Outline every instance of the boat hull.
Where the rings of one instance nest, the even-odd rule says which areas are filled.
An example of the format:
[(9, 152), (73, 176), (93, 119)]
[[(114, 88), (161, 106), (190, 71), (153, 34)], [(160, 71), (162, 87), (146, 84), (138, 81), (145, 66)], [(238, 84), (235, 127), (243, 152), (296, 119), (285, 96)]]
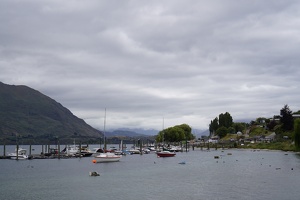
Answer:
[(91, 152), (81, 152), (81, 155), (80, 153), (76, 153), (75, 156), (86, 157), (90, 157), (94, 154)]
[(23, 160), (28, 159), (28, 156), (26, 155), (20, 155), (19, 154), (17, 159), (17, 157), (16, 155), (14, 155), (12, 156), (11, 154), (10, 159), (16, 160), (19, 159), (17, 160)]
[(121, 158), (123, 156), (119, 155), (116, 155), (112, 153), (103, 153), (94, 157), (97, 163), (112, 162), (118, 162)]
[(157, 152), (157, 157), (173, 157), (177, 154), (176, 153), (172, 152), (167, 152), (163, 151), (165, 152)]
[(19, 148), (17, 153), (17, 149), (15, 153), (12, 153), (8, 154), (8, 157), (10, 157), (10, 159), (17, 160), (17, 159), (20, 160), (24, 160), (29, 158), (27, 154), (26, 156), (26, 149), (24, 149), (20, 148), (20, 150)]

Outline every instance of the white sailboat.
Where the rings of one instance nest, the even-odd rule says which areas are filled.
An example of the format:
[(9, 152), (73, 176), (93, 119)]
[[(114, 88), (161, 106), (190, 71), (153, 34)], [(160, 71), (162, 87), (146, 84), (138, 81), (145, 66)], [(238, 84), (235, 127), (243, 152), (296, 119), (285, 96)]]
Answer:
[(116, 162), (120, 160), (122, 156), (123, 155), (115, 155), (117, 154), (106, 152), (108, 153), (101, 153), (97, 155), (94, 157), (97, 163), (110, 162)]
[(105, 108), (104, 125), (104, 153), (96, 154), (94, 157), (94, 158), (93, 162), (97, 163), (110, 162), (116, 162), (120, 160), (122, 156), (123, 155), (116, 155), (115, 153), (107, 152), (106, 145), (107, 147), (106, 142), (105, 134), (106, 118), (106, 110)]

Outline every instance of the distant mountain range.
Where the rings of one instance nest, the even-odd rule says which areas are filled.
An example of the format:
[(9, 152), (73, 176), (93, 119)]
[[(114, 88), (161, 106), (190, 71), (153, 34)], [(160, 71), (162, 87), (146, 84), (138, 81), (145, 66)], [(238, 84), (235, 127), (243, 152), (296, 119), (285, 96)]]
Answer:
[(113, 136), (117, 136), (119, 135), (132, 137), (134, 136), (138, 137), (139, 136), (146, 136), (144, 135), (150, 136), (157, 135), (159, 131), (154, 129), (150, 129), (134, 128), (117, 128), (119, 129), (114, 129), (108, 130), (108, 133), (106, 133)]
[[(154, 136), (158, 134), (159, 132), (159, 130), (151, 129), (144, 129), (138, 128), (134, 129), (124, 128), (118, 128), (120, 129), (109, 130), (105, 133), (108, 137), (119, 136), (136, 137), (147, 136)], [(193, 129), (192, 132), (196, 137), (196, 138), (200, 138), (202, 136), (208, 136), (209, 134), (209, 130)]]

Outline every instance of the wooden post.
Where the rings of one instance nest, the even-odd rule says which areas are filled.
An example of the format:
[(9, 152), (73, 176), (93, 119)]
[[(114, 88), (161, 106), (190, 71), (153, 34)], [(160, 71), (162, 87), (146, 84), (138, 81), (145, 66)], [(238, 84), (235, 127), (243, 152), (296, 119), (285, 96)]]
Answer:
[(32, 153), (31, 150), (32, 149), (32, 145), (30, 143), (29, 150), (29, 155), (33, 154)]
[(79, 148), (79, 156), (81, 159), (81, 141), (80, 139)]
[(3, 157), (7, 156), (6, 155), (6, 146), (4, 142), (3, 149)]
[(104, 151), (105, 153), (107, 149), (106, 138), (107, 137), (104, 137)]
[(180, 147), (182, 153), (183, 151), (183, 145), (181, 140), (180, 144), (181, 148)]
[(100, 150), (101, 148), (101, 141), (102, 139), (101, 136), (99, 142), (100, 140)]
[(58, 159), (60, 159), (60, 143), (58, 139)]
[(140, 144), (140, 154), (142, 155), (143, 154), (143, 150), (142, 149), (143, 145), (141, 140), (139, 140)]
[(186, 151), (187, 153), (188, 146), (187, 137), (186, 140)]
[(18, 155), (19, 157), (18, 153), (19, 149), (18, 141), (17, 143), (16, 150), (16, 157), (17, 155), (16, 160), (18, 160)]

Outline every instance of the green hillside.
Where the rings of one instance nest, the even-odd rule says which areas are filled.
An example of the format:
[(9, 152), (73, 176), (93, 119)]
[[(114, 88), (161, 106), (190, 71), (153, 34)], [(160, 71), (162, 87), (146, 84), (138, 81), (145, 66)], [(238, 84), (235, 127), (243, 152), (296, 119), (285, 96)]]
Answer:
[(17, 86), (4, 84), (0, 82), (0, 143), (13, 144), (15, 143), (17, 139), (26, 143), (37, 143), (58, 140), (67, 142), (76, 138), (84, 140), (90, 140), (98, 138), (103, 134), (84, 122), (84, 120), (80, 119), (74, 115), (66, 108), (54, 100), (33, 89), (26, 86)]

